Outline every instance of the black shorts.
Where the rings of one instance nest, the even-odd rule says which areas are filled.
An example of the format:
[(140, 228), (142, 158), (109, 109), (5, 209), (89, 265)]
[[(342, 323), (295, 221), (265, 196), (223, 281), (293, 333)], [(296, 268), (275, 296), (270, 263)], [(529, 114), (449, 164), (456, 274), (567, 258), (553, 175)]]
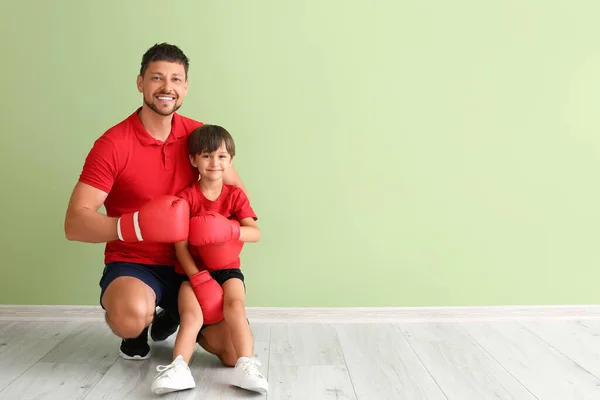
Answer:
[[(221, 287), (228, 280), (233, 278), (237, 278), (241, 280), (244, 285), (244, 289), (245, 287), (244, 278), (243, 274), (239, 268), (231, 268), (233, 269), (228, 269), (214, 270), (209, 272), (211, 276)], [(188, 276), (182, 275), (184, 280), (189, 280)]]
[(184, 280), (186, 276), (175, 273), (173, 266), (150, 265), (124, 262), (114, 262), (106, 265), (99, 283), (101, 288), (100, 299), (100, 305), (103, 294), (110, 283), (117, 278), (123, 276), (129, 276), (137, 278), (152, 288), (156, 296), (156, 304), (166, 311), (177, 321), (179, 320), (178, 303), (178, 295), (181, 284)]
[(221, 287), (228, 280), (233, 278), (237, 278), (241, 280), (245, 288), (244, 278), (243, 274), (239, 268), (230, 269), (214, 270), (209, 273), (219, 284)]

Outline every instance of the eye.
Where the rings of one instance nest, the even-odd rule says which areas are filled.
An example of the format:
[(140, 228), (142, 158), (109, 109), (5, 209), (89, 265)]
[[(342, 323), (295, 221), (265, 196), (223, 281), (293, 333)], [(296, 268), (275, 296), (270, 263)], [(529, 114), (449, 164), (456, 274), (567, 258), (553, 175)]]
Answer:
[(174, 78), (175, 83), (176, 82), (180, 82), (182, 80), (179, 78)]

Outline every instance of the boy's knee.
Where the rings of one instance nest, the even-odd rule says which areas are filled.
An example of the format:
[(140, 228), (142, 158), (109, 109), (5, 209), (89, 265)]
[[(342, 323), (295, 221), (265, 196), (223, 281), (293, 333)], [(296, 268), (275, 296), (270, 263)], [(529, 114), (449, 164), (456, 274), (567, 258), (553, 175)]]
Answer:
[(245, 305), (243, 301), (235, 299), (236, 300), (228, 300), (224, 302), (224, 312), (230, 311), (229, 312), (241, 315), (245, 314)]
[(234, 367), (236, 364), (238, 359), (237, 355), (234, 350), (234, 352), (231, 351), (227, 352), (223, 352), (222, 354), (218, 354), (218, 357), (224, 366), (230, 367)]
[(191, 311), (182, 311), (179, 316), (180, 322), (180, 326), (184, 328), (187, 327), (195, 327), (199, 330), (203, 324), (203, 315), (200, 309)]

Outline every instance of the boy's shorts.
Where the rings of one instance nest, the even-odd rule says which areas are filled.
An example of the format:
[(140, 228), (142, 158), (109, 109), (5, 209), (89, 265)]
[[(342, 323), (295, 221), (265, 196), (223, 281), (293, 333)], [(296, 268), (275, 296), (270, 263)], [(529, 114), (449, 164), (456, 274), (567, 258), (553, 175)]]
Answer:
[(185, 276), (176, 273), (173, 266), (150, 265), (125, 262), (114, 262), (106, 265), (99, 283), (101, 288), (100, 299), (100, 305), (104, 293), (109, 284), (118, 277), (125, 276), (135, 277), (143, 282), (153, 289), (156, 296), (156, 304), (169, 313), (175, 321), (179, 321), (178, 302), (178, 295), (181, 284), (185, 279)]
[(239, 268), (234, 268), (230, 269), (214, 270), (209, 273), (219, 284), (221, 287), (228, 280), (233, 278), (237, 278), (241, 280), (244, 285), (244, 289), (245, 287), (244, 278), (243, 274)]
[[(245, 287), (244, 276), (239, 268), (234, 268), (230, 269), (213, 270), (209, 272), (211, 276), (221, 287), (228, 280), (233, 278), (237, 278), (241, 280)], [(182, 279), (189, 281), (189, 278), (185, 275), (182, 274)]]

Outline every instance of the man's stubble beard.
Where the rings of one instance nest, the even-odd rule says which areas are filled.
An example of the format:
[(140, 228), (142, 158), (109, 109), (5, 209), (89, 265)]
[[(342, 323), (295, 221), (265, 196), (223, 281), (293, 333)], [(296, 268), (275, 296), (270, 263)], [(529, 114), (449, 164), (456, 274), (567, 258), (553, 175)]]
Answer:
[(178, 105), (176, 103), (174, 106), (171, 110), (166, 112), (162, 111), (152, 103), (147, 101), (145, 97), (144, 98), (144, 103), (152, 110), (158, 114), (162, 116), (167, 116), (171, 115), (175, 112), (181, 107), (182, 103)]

